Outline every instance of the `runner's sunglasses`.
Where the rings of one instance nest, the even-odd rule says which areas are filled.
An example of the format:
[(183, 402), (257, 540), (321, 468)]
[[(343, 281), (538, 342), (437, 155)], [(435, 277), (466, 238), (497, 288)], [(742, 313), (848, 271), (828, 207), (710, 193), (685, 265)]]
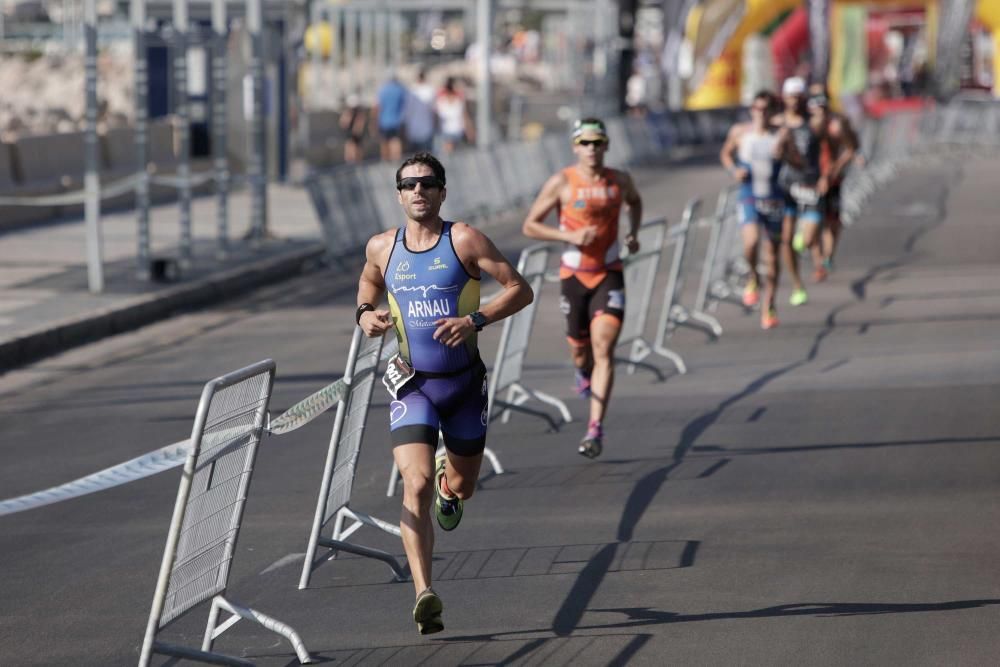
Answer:
[(416, 189), (417, 184), (421, 185), (423, 189), (434, 188), (441, 189), (445, 185), (441, 180), (434, 176), (423, 176), (419, 177), (409, 177), (401, 178), (397, 183), (397, 190), (403, 190), (410, 191)]
[(591, 146), (602, 147), (607, 144), (607, 139), (578, 139), (575, 143), (581, 146)]

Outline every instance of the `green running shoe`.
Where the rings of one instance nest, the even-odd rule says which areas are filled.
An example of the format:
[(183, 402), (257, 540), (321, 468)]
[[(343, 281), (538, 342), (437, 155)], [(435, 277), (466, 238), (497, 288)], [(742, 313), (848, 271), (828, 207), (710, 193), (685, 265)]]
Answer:
[(435, 486), (435, 512), (438, 523), (443, 530), (448, 531), (454, 530), (461, 520), (463, 513), (463, 501), (456, 496), (444, 497), (441, 491), (441, 481), (445, 474), (446, 456), (441, 456), (436, 459)]
[(431, 588), (427, 588), (417, 597), (413, 612), (413, 617), (418, 626), (418, 630), (421, 635), (433, 634), (442, 631), (444, 627), (441, 616), (443, 609), (443, 602)]
[(808, 303), (808, 297), (807, 292), (803, 289), (797, 289), (792, 292), (789, 301), (790, 305), (795, 306), (799, 306)]
[(798, 254), (802, 254), (806, 249), (804, 235), (800, 230), (793, 235), (792, 246), (793, 250)]

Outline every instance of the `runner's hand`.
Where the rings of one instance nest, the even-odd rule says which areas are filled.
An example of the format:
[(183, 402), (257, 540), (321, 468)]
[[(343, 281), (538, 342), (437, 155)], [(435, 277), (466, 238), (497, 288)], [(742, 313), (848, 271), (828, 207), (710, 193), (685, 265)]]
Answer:
[(626, 247), (627, 247), (629, 254), (634, 254), (638, 252), (640, 248), (640, 245), (636, 236), (630, 233), (625, 236)]
[(597, 233), (597, 228), (590, 226), (579, 229), (569, 233), (568, 243), (580, 247), (584, 247), (591, 244), (596, 239)]
[(469, 317), (460, 317), (456, 318), (441, 318), (434, 323), (438, 327), (433, 335), (434, 339), (449, 347), (455, 347), (459, 345), (475, 331), (475, 327)]
[(749, 171), (746, 168), (738, 167), (731, 171), (734, 180), (738, 183), (744, 183), (749, 175)]
[(825, 196), (829, 190), (829, 179), (825, 176), (823, 176), (818, 179), (816, 190), (817, 188), (817, 193), (821, 196)]
[(371, 337), (377, 337), (382, 335), (387, 331), (392, 328), (393, 324), (389, 310), (376, 310), (374, 311), (367, 311), (362, 314), (360, 319), (359, 324), (366, 336)]

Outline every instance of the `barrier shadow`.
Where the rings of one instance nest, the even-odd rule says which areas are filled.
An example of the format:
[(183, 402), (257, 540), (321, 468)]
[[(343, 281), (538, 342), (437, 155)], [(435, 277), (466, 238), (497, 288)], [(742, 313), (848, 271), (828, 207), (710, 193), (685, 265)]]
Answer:
[[(590, 581), (589, 573), (599, 566), (604, 573), (647, 572), (681, 569), (693, 566), (700, 544), (697, 540), (666, 540), (513, 547), (435, 553), (433, 557), (434, 578), (436, 582), (500, 579), (516, 579), (573, 574), (580, 574), (582, 579)], [(343, 577), (343, 583), (335, 582), (310, 587), (316, 589), (354, 588), (385, 584), (384, 579), (359, 582), (355, 577)], [(338, 562), (349, 567), (362, 561), (362, 557), (344, 553), (338, 556)]]
[(798, 453), (816, 451), (831, 451), (847, 449), (875, 449), (891, 447), (993, 443), (1000, 442), (1000, 434), (993, 436), (958, 438), (953, 437), (906, 440), (894, 440), (875, 442), (837, 443), (824, 443), (809, 445), (796, 445), (785, 447), (765, 447), (761, 448), (747, 447), (728, 447), (713, 445), (695, 446), (692, 451), (709, 454), (722, 454), (736, 456), (750, 456), (764, 454)]
[(591, 609), (591, 612), (615, 613), (626, 615), (626, 620), (622, 622), (583, 626), (579, 629), (614, 629), (666, 624), (724, 620), (771, 618), (790, 618), (808, 616), (823, 618), (892, 614), (956, 611), (1000, 605), (1000, 599), (976, 599), (945, 602), (919, 603), (870, 603), (854, 602), (832, 603), (795, 603), (762, 608), (754, 610), (692, 614), (655, 610), (647, 607)]
[[(672, 459), (606, 459), (574, 466), (537, 466), (522, 470), (506, 470), (504, 474), (481, 478), (479, 489), (486, 491), (496, 491), (535, 488), (583, 486), (609, 484), (637, 483), (667, 465), (673, 465)], [(671, 478), (675, 481), (687, 481), (710, 477), (731, 461), (725, 458), (718, 461), (705, 459), (709, 457), (699, 457), (674, 466)]]
[[(496, 639), (480, 639), (432, 638), (420, 644), (361, 648), (333, 648), (312, 652), (316, 664), (413, 665), (499, 666), (531, 663), (557, 667), (566, 667), (577, 664), (584, 655), (588, 664), (603, 664), (616, 667), (627, 665), (652, 638), (651, 634), (627, 634), (615, 633), (565, 638), (555, 637)], [(244, 656), (249, 659), (263, 660), (289, 658), (288, 667), (299, 665), (298, 661), (289, 653), (254, 652)]]

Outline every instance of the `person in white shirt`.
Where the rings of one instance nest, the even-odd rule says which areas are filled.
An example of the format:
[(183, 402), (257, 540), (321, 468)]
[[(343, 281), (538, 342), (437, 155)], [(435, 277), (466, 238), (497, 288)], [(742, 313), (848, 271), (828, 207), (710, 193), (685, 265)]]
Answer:
[(407, 146), (407, 150), (413, 153), (432, 151), (435, 129), (435, 88), (426, 81), (426, 73), (422, 68), (417, 75), (417, 81), (408, 91), (404, 109), (404, 123)]
[(443, 88), (439, 91), (435, 103), (435, 109), (438, 118), (439, 130), (442, 140), (442, 148), (445, 153), (451, 153), (459, 143), (467, 139), (471, 142), (475, 141), (474, 131), (464, 96), (457, 88), (455, 77), (448, 77)]

